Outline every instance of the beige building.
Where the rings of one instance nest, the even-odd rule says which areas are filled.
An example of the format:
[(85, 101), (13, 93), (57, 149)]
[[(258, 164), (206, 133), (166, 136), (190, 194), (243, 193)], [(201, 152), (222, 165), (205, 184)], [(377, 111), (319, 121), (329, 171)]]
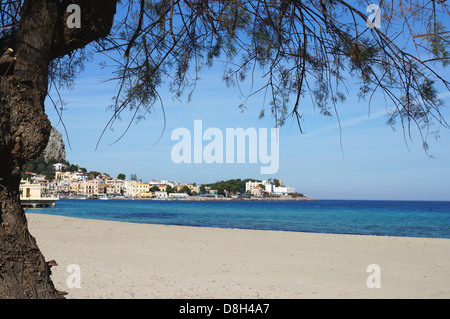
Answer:
[(70, 183), (70, 192), (74, 194), (78, 195), (82, 194), (81, 189), (82, 182), (78, 181), (79, 180), (75, 180)]
[(106, 193), (109, 195), (122, 195), (124, 192), (124, 181), (119, 179), (109, 179), (105, 181), (106, 189)]
[(81, 195), (92, 196), (97, 196), (100, 194), (99, 191), (99, 181), (95, 179), (91, 180), (88, 180), (81, 183), (81, 188), (80, 186), (81, 194)]
[(159, 184), (161, 185), (156, 185), (160, 190), (160, 192), (166, 192), (167, 185)]
[(136, 183), (134, 186), (134, 193), (136, 197), (153, 197), (151, 196), (150, 187), (151, 189), (150, 183)]
[(73, 178), (73, 173), (69, 172), (62, 172), (58, 171), (56, 172), (55, 173), (55, 181), (60, 182), (70, 182)]
[(19, 188), (20, 197), (21, 205), (27, 207), (55, 207), (55, 202), (59, 199), (55, 197), (48, 197), (44, 196), (43, 191), (40, 184), (32, 184), (26, 180), (21, 180)]
[(150, 198), (155, 197), (155, 194), (152, 192), (142, 192), (138, 194), (137, 197), (142, 198)]
[(21, 200), (28, 200), (37, 199), (41, 198), (42, 194), (41, 193), (41, 188), (40, 184), (32, 184), (27, 181), (23, 180), (20, 183), (19, 191)]
[(70, 183), (59, 183), (55, 186), (55, 190), (57, 194), (65, 194), (69, 193), (71, 188)]

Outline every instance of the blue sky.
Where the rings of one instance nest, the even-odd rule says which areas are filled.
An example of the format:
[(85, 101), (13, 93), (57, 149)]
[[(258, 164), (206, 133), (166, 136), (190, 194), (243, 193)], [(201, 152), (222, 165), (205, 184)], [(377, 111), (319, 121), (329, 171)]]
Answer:
[[(386, 125), (386, 106), (382, 97), (378, 96), (372, 101), (369, 117), (368, 103), (357, 99), (357, 87), (352, 84), (344, 104), (339, 105), (341, 132), (336, 118), (323, 117), (307, 98), (302, 101), (301, 110), (304, 116), (302, 127), (305, 134), (300, 134), (295, 119), (290, 119), (280, 130), (280, 161), (278, 173), (272, 175), (260, 175), (261, 163), (251, 164), (226, 163), (220, 164), (175, 164), (170, 156), (176, 141), (171, 140), (171, 133), (177, 128), (186, 128), (193, 133), (194, 120), (202, 120), (203, 128), (219, 128), (225, 136), (225, 128), (273, 128), (275, 122), (266, 107), (266, 119), (257, 119), (264, 104), (263, 94), (255, 96), (248, 101), (246, 110), (242, 113), (238, 106), (244, 101), (237, 88), (227, 88), (223, 82), (221, 69), (205, 70), (189, 104), (185, 95), (182, 101), (175, 101), (170, 94), (161, 90), (167, 126), (160, 141), (155, 145), (164, 129), (164, 115), (158, 103), (145, 120), (133, 125), (121, 140), (111, 145), (124, 131), (131, 116), (131, 112), (123, 112), (123, 121), (115, 123), (114, 130), (107, 130), (96, 151), (97, 142), (112, 113), (107, 108), (116, 92), (115, 83), (102, 81), (112, 76), (109, 69), (100, 69), (97, 61), (86, 66), (86, 70), (79, 78), (74, 89), (61, 92), (65, 105), (63, 119), (68, 131), (71, 147), (50, 101), (46, 104), (47, 112), (53, 124), (62, 132), (67, 151), (67, 160), (90, 170), (105, 172), (115, 177), (121, 172), (127, 175), (136, 174), (141, 180), (162, 179), (185, 182), (207, 183), (234, 178), (282, 178), (285, 184), (312, 197), (322, 199), (376, 199), (399, 200), (450, 200), (450, 132), (442, 129), (439, 141), (429, 136), (430, 152), (435, 158), (429, 158), (423, 150), (420, 136), (413, 130), (412, 140), (405, 140), (400, 126), (396, 132)], [(445, 104), (450, 104), (450, 93), (442, 93)], [(449, 119), (450, 113), (446, 108), (442, 113)], [(52, 97), (57, 98), (53, 90)]]
[[(306, 98), (302, 106), (304, 117), (302, 124), (305, 134), (300, 134), (294, 119), (288, 121), (280, 130), (280, 165), (278, 173), (273, 175), (260, 175), (261, 163), (253, 164), (175, 164), (171, 158), (171, 150), (177, 142), (170, 139), (172, 131), (181, 126), (193, 132), (194, 120), (202, 120), (204, 129), (215, 126), (225, 133), (225, 128), (274, 128), (274, 119), (268, 115), (263, 120), (257, 118), (263, 106), (263, 96), (256, 96), (248, 101), (247, 108), (243, 113), (237, 106), (243, 101), (237, 88), (227, 88), (221, 80), (222, 72), (208, 71), (203, 74), (191, 101), (175, 101), (170, 94), (162, 92), (166, 121), (166, 127), (161, 140), (156, 144), (164, 128), (164, 117), (160, 106), (156, 105), (152, 113), (144, 120), (134, 125), (120, 141), (110, 145), (120, 136), (127, 125), (131, 112), (125, 112), (122, 121), (116, 123), (113, 130), (107, 130), (96, 151), (95, 147), (101, 134), (112, 113), (107, 108), (110, 104), (116, 88), (114, 83), (102, 81), (110, 75), (93, 62), (79, 78), (74, 89), (62, 92), (65, 107), (63, 119), (68, 131), (71, 148), (51, 103), (47, 102), (47, 112), (51, 121), (62, 132), (67, 150), (67, 160), (90, 170), (106, 172), (114, 176), (122, 172), (128, 177), (134, 173), (142, 180), (161, 179), (188, 182), (206, 183), (235, 178), (283, 178), (285, 184), (312, 197), (322, 199), (376, 199), (399, 200), (450, 200), (450, 151), (449, 146), (450, 132), (443, 130), (440, 139), (429, 138), (431, 158), (426, 156), (417, 132), (412, 134), (412, 141), (405, 142), (401, 128), (395, 132), (385, 124), (385, 114), (387, 107), (380, 98), (373, 102), (369, 116), (367, 102), (359, 102), (356, 96), (357, 92), (350, 92), (345, 103), (339, 106), (342, 140), (341, 149), (340, 133), (336, 118), (323, 117)], [(442, 94), (446, 103), (450, 103), (450, 94)], [(443, 114), (450, 115), (446, 109)]]

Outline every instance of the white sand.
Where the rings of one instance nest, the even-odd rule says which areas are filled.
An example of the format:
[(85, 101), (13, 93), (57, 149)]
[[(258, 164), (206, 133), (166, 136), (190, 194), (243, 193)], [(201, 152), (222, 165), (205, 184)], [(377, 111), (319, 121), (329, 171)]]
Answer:
[[(30, 230), (47, 260), (55, 259), (59, 265), (53, 268), (52, 277), (57, 289), (69, 292), (68, 298), (283, 298), (450, 298), (450, 239), (432, 239), (302, 233), (151, 225), (89, 220), (27, 213)], [(366, 271), (369, 264), (379, 264), (381, 288), (367, 288), (367, 278), (372, 274)], [(79, 265), (81, 288), (68, 288), (67, 279), (73, 279), (73, 273), (67, 272), (67, 267), (72, 264)]]

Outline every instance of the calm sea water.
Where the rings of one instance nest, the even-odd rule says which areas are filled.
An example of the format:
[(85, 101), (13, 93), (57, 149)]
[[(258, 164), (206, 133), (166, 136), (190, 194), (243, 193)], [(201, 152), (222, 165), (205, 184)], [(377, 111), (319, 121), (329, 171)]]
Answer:
[(170, 201), (113, 200), (59, 200), (55, 208), (27, 209), (31, 213), (39, 213), (91, 219), (110, 220), (127, 222), (172, 225), (269, 230), (304, 232), (393, 236), (442, 238), (450, 238), (450, 202), (410, 201), (371, 201), (349, 200), (293, 201)]

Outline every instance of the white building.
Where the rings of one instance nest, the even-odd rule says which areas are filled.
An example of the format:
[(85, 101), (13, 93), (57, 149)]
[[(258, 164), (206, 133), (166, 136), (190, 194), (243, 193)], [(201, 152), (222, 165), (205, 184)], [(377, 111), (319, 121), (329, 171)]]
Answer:
[(167, 198), (168, 196), (166, 192), (158, 191), (155, 192), (155, 197), (158, 198)]
[(188, 194), (184, 193), (171, 193), (167, 196), (174, 198), (185, 198), (189, 196)]
[(88, 173), (84, 173), (84, 172), (79, 171), (72, 174), (74, 180), (75, 179), (79, 181), (86, 181), (88, 179), (89, 175)]
[(246, 182), (246, 192), (248, 191), (253, 194), (253, 191), (258, 188), (259, 185), (263, 185), (265, 189), (263, 190), (271, 194), (278, 195), (287, 195), (295, 192), (295, 189), (291, 187), (281, 186), (276, 187), (272, 184), (264, 180), (262, 181), (250, 182)]
[(124, 181), (123, 186), (123, 195), (127, 197), (134, 197), (136, 196), (135, 189), (135, 184), (137, 184), (137, 181)]
[(66, 164), (62, 163), (55, 163), (57, 164), (53, 164), (54, 170), (58, 172), (59, 171), (61, 171), (66, 168)]
[(246, 182), (246, 192), (249, 191), (250, 193), (260, 185), (263, 185), (266, 192), (272, 193), (273, 191), (274, 186), (270, 183), (266, 182), (268, 181), (263, 180), (263, 181), (250, 182)]
[(274, 189), (273, 193), (277, 195), (287, 195), (293, 193), (295, 193), (295, 189), (291, 187), (280, 186), (278, 187), (274, 187)]

